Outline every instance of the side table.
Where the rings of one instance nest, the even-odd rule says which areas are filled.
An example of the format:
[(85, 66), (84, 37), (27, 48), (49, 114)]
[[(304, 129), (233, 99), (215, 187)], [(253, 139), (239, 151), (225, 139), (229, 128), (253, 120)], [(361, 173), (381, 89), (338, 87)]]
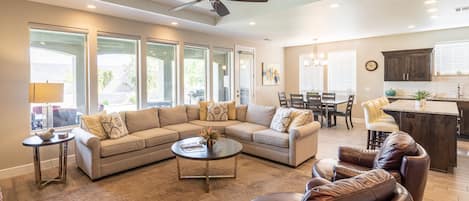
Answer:
[[(31, 136), (25, 139), (22, 144), (25, 146), (32, 147), (33, 149), (33, 155), (35, 178), (35, 183), (40, 189), (51, 183), (66, 183), (67, 169), (67, 162), (68, 142), (74, 139), (74, 134), (69, 133), (66, 138), (60, 139), (56, 133), (53, 138), (47, 141), (44, 141), (37, 136)], [(41, 168), (40, 152), (39, 148), (43, 146), (56, 145), (57, 143), (59, 146), (59, 169), (58, 176), (54, 178), (45, 180), (42, 179)]]

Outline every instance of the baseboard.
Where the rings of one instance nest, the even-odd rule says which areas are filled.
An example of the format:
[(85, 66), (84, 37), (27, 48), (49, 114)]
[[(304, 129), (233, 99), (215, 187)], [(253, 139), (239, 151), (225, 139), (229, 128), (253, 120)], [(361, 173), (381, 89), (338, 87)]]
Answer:
[[(13, 177), (27, 174), (35, 172), (34, 171), (34, 167), (33, 163), (29, 163), (29, 164), (22, 165), (10, 168), (0, 170), (0, 179), (4, 179)], [(58, 167), (59, 163), (59, 158), (55, 158), (53, 159), (41, 161), (41, 169), (43, 170)], [(67, 161), (68, 165), (75, 164), (75, 156), (74, 154), (72, 155), (68, 155)]]

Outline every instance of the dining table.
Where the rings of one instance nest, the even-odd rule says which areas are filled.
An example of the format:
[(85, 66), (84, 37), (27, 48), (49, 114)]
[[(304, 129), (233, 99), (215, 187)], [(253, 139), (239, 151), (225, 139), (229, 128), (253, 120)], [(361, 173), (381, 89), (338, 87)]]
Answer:
[[(348, 102), (348, 97), (344, 96), (345, 97), (339, 96), (337, 96), (336, 99), (321, 99), (321, 102), (324, 108), (325, 115), (327, 119), (326, 127), (329, 128), (336, 125), (336, 123), (335, 122), (333, 126), (331, 123), (331, 119), (329, 118), (330, 108), (337, 108), (338, 105), (344, 104)], [(304, 96), (305, 107), (308, 102), (307, 97), (307, 96)]]

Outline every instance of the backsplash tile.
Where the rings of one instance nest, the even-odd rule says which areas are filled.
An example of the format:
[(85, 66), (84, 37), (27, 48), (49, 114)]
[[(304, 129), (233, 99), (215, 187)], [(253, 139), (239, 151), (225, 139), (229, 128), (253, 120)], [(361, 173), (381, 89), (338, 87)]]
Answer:
[(432, 96), (448, 98), (457, 98), (457, 88), (459, 83), (461, 87), (463, 97), (469, 97), (469, 76), (447, 77), (440, 76), (438, 77), (433, 77), (431, 82), (423, 82), (403, 81), (399, 82), (395, 81), (384, 82), (384, 91), (385, 91), (391, 88), (396, 90), (396, 96), (409, 96), (413, 95), (416, 91), (421, 90), (425, 90), (431, 92)]

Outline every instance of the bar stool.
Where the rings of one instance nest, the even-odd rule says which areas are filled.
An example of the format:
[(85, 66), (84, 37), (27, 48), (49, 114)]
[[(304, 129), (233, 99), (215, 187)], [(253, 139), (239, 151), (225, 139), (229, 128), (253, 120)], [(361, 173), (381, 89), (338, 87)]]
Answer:
[[(367, 145), (367, 149), (373, 149), (380, 148), (382, 143), (385, 139), (389, 133), (399, 131), (399, 128), (393, 117), (385, 114), (381, 109), (382, 105), (379, 99), (363, 102), (361, 105), (364, 110), (365, 120), (365, 125), (368, 132)], [(384, 105), (385, 101), (381, 100)]]

